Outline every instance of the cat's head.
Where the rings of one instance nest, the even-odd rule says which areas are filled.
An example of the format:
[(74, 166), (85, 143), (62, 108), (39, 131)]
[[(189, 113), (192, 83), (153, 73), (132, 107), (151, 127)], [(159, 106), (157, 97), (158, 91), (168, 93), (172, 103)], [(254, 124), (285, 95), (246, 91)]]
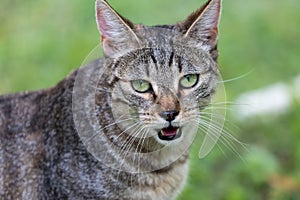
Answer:
[(111, 105), (115, 120), (125, 133), (129, 133), (133, 136), (139, 138), (153, 137), (161, 144), (180, 141), (191, 132), (196, 132), (201, 109), (209, 104), (218, 79), (217, 53), (218, 28), (221, 6), (221, 0), (210, 0), (198, 10), (192, 14), (183, 22), (171, 25), (148, 27), (140, 24), (136, 25), (121, 16), (109, 6), (105, 0), (97, 0), (96, 6), (98, 27), (101, 33), (102, 46), (107, 60), (111, 61), (109, 68), (110, 76), (109, 85), (111, 92)]

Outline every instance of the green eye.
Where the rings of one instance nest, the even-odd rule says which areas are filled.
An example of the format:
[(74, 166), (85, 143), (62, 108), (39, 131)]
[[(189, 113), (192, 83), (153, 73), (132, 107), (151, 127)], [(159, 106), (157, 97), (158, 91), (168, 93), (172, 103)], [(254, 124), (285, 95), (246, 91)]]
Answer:
[(194, 87), (198, 82), (198, 77), (200, 77), (196, 74), (190, 74), (186, 75), (182, 78), (180, 80), (180, 86), (186, 89), (188, 89)]
[(137, 92), (142, 93), (144, 93), (150, 90), (151, 88), (151, 84), (147, 81), (139, 79), (140, 80), (135, 80), (131, 81), (132, 88)]

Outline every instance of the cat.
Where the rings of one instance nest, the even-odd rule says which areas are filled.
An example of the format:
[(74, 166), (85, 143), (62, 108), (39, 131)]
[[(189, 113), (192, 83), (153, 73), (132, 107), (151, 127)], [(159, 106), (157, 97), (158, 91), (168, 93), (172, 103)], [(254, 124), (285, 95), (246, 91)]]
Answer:
[(120, 15), (104, 0), (96, 0), (96, 21), (100, 32), (104, 58), (98, 59), (76, 70), (55, 86), (45, 90), (0, 96), (0, 199), (6, 200), (15, 199), (113, 199), (160, 200), (175, 199), (183, 188), (188, 176), (189, 148), (194, 136), (197, 132), (201, 109), (208, 105), (214, 93), (218, 79), (217, 49), (218, 27), (221, 9), (221, 0), (210, 0), (184, 21), (173, 25), (146, 26), (139, 24), (134, 24)]

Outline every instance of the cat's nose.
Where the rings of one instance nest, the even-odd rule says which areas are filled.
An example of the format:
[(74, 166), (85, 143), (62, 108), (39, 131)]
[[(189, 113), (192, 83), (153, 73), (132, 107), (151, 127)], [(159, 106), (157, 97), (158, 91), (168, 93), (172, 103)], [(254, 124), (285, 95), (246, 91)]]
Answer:
[(180, 112), (176, 110), (173, 110), (169, 111), (165, 111), (160, 113), (159, 115), (167, 121), (170, 122), (174, 120), (179, 113)]

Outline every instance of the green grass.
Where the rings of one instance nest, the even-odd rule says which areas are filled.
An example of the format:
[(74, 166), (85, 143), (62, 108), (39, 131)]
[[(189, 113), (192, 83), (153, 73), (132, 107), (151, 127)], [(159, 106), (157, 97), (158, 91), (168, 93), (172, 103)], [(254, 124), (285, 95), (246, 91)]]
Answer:
[[(0, 94), (29, 90), (35, 90), (52, 86), (62, 79), (72, 70), (80, 66), (83, 60), (94, 47), (99, 44), (99, 37), (94, 17), (94, 0), (73, 0), (68, 2), (57, 0), (30, 0), (24, 1), (0, 0)], [(196, 142), (193, 146), (189, 183), (179, 199), (186, 200), (253, 200), (260, 199), (287, 200), (300, 199), (300, 171), (300, 125), (299, 102), (295, 101), (293, 105), (285, 114), (275, 117), (268, 117), (252, 119), (242, 123), (234, 121), (234, 117), (229, 115), (228, 120), (237, 125), (239, 130), (228, 124), (235, 135), (243, 141), (250, 144), (249, 152), (238, 149), (240, 157), (225, 147), (220, 142), (220, 148), (216, 147), (208, 157), (200, 160), (197, 156), (200, 144)], [(230, 79), (251, 72), (245, 77), (232, 82), (226, 83), (228, 101), (232, 101), (241, 93), (277, 82), (289, 82), (296, 76), (300, 74), (299, 66), (300, 60), (300, 16), (298, 0), (287, 0), (283, 1), (265, 0), (238, 1), (234, 0), (224, 0), (219, 43), (220, 57), (219, 61), (222, 74), (224, 79)], [(148, 25), (174, 23), (183, 19), (202, 4), (204, 0), (163, 0), (130, 0), (124, 1), (110, 0), (111, 4), (122, 14), (136, 23), (143, 23)], [(289, 185), (286, 180), (294, 184)]]

